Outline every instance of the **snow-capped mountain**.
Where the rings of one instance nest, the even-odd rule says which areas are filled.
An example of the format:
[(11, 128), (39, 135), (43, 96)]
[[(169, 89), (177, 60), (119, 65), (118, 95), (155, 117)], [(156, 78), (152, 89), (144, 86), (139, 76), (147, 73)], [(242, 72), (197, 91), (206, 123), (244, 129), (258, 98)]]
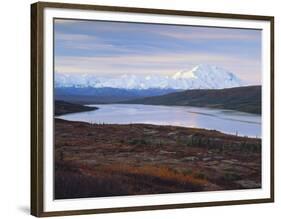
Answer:
[(131, 74), (129, 75), (124, 75), (117, 77), (98, 77), (90, 75), (91, 74), (77, 75), (62, 74), (56, 73), (55, 76), (55, 87), (72, 87), (81, 88), (85, 87), (100, 88), (109, 87), (107, 88), (130, 89), (178, 89), (182, 90), (193, 89), (220, 89), (225, 88), (238, 87), (243, 85), (242, 81), (239, 78), (229, 71), (219, 67), (205, 64), (202, 64), (195, 67), (189, 71), (181, 71), (176, 73), (171, 76), (163, 76), (155, 75), (139, 76)]
[(238, 87), (243, 85), (242, 81), (236, 76), (231, 72), (222, 68), (215, 66), (203, 64), (202, 64), (193, 68), (192, 70), (188, 71), (182, 71), (178, 72), (171, 77), (176, 80), (181, 80), (188, 88), (185, 89), (218, 89), (225, 88)]

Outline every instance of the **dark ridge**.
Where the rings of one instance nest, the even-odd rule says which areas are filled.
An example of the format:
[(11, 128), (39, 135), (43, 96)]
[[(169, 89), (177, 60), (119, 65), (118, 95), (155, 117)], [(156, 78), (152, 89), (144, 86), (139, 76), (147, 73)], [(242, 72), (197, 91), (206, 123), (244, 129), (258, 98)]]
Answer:
[(97, 107), (93, 107), (85, 106), (79, 104), (71, 103), (59, 100), (55, 100), (55, 116), (63, 115), (64, 114), (80, 112), (96, 110), (98, 109)]
[(164, 95), (154, 97), (150, 97), (123, 102), (123, 103), (136, 104), (158, 105), (181, 106), (187, 106), (206, 107), (226, 109), (234, 110), (251, 113), (261, 114), (261, 86), (244, 86), (246, 87), (241, 87), (222, 89), (204, 89), (188, 90), (180, 92), (176, 92)]

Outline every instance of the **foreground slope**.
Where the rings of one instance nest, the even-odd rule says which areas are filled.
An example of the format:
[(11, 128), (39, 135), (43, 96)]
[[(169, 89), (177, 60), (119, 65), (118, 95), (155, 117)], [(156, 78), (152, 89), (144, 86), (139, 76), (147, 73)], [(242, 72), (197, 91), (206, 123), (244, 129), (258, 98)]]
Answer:
[(98, 197), (126, 195), (136, 195), (184, 192), (209, 191), (240, 189), (252, 189), (261, 187), (261, 139), (251, 138), (228, 135), (215, 131), (200, 129), (171, 126), (161, 126), (145, 124), (118, 125), (114, 124), (91, 124), (80, 122), (73, 122), (55, 119), (55, 199)]

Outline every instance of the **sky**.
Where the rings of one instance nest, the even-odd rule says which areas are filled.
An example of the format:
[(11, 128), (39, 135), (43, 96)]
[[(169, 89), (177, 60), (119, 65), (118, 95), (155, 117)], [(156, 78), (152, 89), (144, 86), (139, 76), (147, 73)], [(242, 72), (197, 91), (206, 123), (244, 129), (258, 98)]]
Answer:
[(257, 84), (261, 84), (261, 31), (252, 29), (217, 28), (213, 27), (187, 26), (160, 24), (151, 24), (120, 22), (75, 20), (55, 19), (54, 28), (55, 73), (78, 74), (91, 74), (99, 76), (115, 76), (127, 74), (144, 75), (172, 75), (179, 71), (190, 70), (195, 66), (199, 64), (209, 64), (218, 66), (226, 69), (232, 72), (245, 82), (252, 85)]

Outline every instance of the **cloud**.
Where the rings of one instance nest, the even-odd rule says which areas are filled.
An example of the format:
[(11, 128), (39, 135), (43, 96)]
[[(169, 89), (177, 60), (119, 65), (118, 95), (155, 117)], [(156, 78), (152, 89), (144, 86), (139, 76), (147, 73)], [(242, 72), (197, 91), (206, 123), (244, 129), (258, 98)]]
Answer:
[(183, 40), (194, 40), (198, 41), (205, 40), (236, 40), (234, 41), (243, 40), (251, 41), (254, 40), (259, 40), (259, 39), (256, 35), (244, 33), (235, 33), (228, 31), (230, 32), (213, 32), (209, 31), (209, 32), (205, 30), (205, 31), (185, 32), (159, 32), (159, 34), (168, 37)]
[(202, 63), (207, 63), (217, 65), (235, 73), (242, 79), (253, 84), (260, 84), (260, 63), (254, 59), (246, 59), (242, 60), (238, 57), (231, 57), (218, 54), (195, 53), (189, 54), (170, 54), (157, 55), (130, 55), (116, 56), (94, 57), (70, 56), (55, 56), (55, 72), (73, 74), (84, 74), (84, 73), (96, 75), (110, 75), (133, 74), (150, 75), (148, 74), (167, 75), (171, 75), (182, 70), (188, 70), (195, 66)]
[(61, 18), (55, 18), (54, 21), (55, 24), (75, 24), (80, 22), (84, 22), (83, 20), (71, 19), (69, 19), (65, 18), (67, 19)]
[[(181, 52), (187, 49), (195, 51), (203, 50), (222, 51), (227, 51), (231, 53), (256, 53), (259, 46), (261, 35), (258, 30), (223, 28), (197, 27), (193, 26), (161, 25), (136, 24), (121, 22), (91, 21), (72, 20), (65, 20), (67, 24), (60, 25), (55, 26), (56, 51), (61, 55), (68, 54), (81, 55), (84, 49), (87, 55), (110, 55), (120, 53), (138, 53), (145, 54), (166, 52), (171, 50)], [(73, 24), (68, 26), (68, 21)]]
[(55, 21), (55, 72), (77, 74), (86, 73), (98, 75), (139, 74), (150, 74), (169, 75), (181, 70), (188, 70), (197, 64), (206, 63), (217, 65), (225, 68), (235, 73), (242, 79), (254, 84), (259, 84), (261, 75), (260, 52), (261, 54), (261, 32), (257, 30), (224, 28), (166, 25), (154, 25), (119, 22), (95, 21), (69, 20), (59, 19)]
[(100, 39), (97, 37), (89, 35), (83, 34), (72, 34), (56, 33), (55, 36), (56, 45), (60, 45), (59, 46), (72, 51), (79, 50), (94, 51), (92, 52), (98, 54), (98, 52), (107, 53), (112, 54), (112, 52), (119, 53), (128, 53), (132, 52), (132, 50), (124, 46), (125, 47), (115, 45), (112, 43), (108, 42), (104, 42)]
[(69, 34), (57, 32), (55, 34), (55, 40), (68, 41), (82, 41), (82, 42), (86, 40), (87, 41), (92, 40), (96, 40), (97, 38), (91, 35), (81, 34)]

